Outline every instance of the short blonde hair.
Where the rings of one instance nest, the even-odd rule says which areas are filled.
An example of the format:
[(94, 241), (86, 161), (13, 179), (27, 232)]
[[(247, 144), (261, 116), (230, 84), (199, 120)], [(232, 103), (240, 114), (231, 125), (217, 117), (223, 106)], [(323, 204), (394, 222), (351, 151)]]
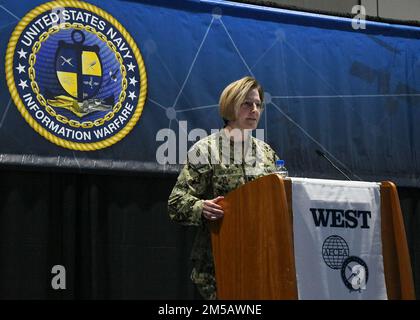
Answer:
[(239, 108), (244, 101), (248, 92), (254, 89), (258, 90), (261, 101), (263, 104), (264, 94), (263, 89), (256, 79), (252, 77), (247, 76), (233, 82), (226, 87), (223, 91), (220, 97), (219, 103), (220, 109), (220, 114), (225, 122), (230, 121), (235, 121), (239, 112)]

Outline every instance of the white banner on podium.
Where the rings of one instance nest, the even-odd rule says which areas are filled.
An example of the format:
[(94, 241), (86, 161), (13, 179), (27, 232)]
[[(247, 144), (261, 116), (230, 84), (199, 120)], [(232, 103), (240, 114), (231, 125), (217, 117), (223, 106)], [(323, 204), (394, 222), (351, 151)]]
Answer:
[(382, 252), (380, 198), (380, 184), (376, 183), (298, 178), (292, 178), (294, 248), (299, 299), (387, 299)]

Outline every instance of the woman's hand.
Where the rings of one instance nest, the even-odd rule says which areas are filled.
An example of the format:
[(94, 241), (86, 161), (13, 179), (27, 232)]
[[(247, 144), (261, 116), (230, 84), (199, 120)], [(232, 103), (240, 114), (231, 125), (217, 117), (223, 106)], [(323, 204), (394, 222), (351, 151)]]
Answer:
[(218, 204), (217, 203), (223, 199), (225, 198), (222, 196), (218, 196), (217, 198), (209, 200), (205, 200), (203, 204), (203, 208), (202, 215), (203, 215), (205, 219), (212, 221), (222, 218), (224, 214), (222, 207)]

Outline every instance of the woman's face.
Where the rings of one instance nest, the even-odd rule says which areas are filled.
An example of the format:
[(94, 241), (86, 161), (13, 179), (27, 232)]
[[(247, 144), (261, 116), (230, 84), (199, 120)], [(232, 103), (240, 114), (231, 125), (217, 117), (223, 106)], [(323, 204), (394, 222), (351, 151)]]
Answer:
[(233, 128), (244, 129), (249, 129), (251, 130), (256, 129), (262, 110), (262, 105), (258, 89), (252, 89), (247, 94), (244, 101), (240, 107), (239, 106), (239, 110), (236, 121), (230, 121), (229, 126)]

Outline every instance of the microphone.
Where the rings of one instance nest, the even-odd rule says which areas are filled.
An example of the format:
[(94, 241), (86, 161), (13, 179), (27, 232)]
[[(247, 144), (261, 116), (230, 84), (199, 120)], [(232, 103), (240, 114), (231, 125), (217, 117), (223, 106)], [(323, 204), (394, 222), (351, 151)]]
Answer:
[(321, 151), (317, 149), (315, 150), (318, 155), (324, 158), (339, 172), (344, 176), (350, 181), (352, 181), (352, 179), (339, 168)]

